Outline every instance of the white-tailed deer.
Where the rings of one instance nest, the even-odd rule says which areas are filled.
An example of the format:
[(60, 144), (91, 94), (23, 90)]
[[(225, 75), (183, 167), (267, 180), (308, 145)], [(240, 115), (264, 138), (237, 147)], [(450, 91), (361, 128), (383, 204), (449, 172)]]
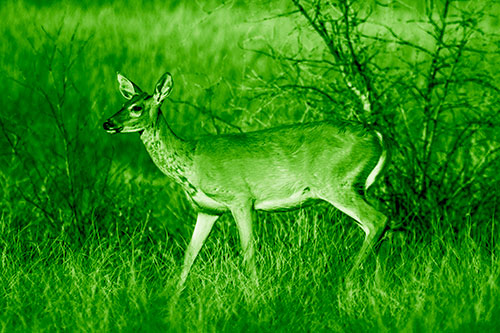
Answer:
[(170, 73), (165, 73), (158, 82), (153, 95), (143, 92), (137, 85), (118, 73), (119, 91), (128, 100), (121, 109), (104, 123), (104, 129), (110, 133), (138, 132), (153, 161), (162, 172), (173, 179), (183, 188), (198, 214), (193, 234), (186, 253), (179, 284), (181, 288), (197, 255), (217, 219), (222, 213), (230, 211), (236, 222), (246, 264), (251, 274), (255, 275), (254, 249), (252, 226), (256, 210), (270, 211), (300, 207), (307, 201), (316, 199), (326, 201), (354, 219), (365, 232), (365, 239), (352, 270), (356, 269), (382, 234), (388, 219), (364, 200), (364, 194), (383, 169), (387, 154), (382, 136), (377, 132), (368, 131), (360, 125), (327, 121), (279, 127), (253, 132), (202, 137), (194, 140), (182, 140), (171, 130), (159, 107), (172, 90), (173, 82)]

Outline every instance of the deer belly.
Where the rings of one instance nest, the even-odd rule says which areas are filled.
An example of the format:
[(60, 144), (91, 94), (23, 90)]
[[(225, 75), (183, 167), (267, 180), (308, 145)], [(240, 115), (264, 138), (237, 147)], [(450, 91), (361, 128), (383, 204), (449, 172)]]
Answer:
[[(284, 211), (308, 205), (315, 198), (308, 187), (304, 189), (304, 190), (286, 195), (281, 194), (265, 198), (256, 199), (254, 202), (254, 209), (268, 211), (277, 211), (282, 210)], [(229, 209), (226, 205), (211, 198), (201, 191), (197, 191), (194, 195), (190, 196), (190, 198), (194, 204), (196, 206), (202, 210), (211, 211), (215, 213), (221, 213)]]
[(303, 191), (294, 193), (290, 195), (286, 196), (279, 196), (260, 200), (256, 200), (253, 207), (257, 210), (273, 211), (276, 210), (287, 210), (307, 205), (312, 197), (311, 192), (308, 187)]

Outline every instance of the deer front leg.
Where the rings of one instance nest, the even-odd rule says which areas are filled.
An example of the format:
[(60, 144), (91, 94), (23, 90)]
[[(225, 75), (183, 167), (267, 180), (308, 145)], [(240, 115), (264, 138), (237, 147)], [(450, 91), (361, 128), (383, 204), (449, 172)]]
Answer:
[(247, 271), (251, 274), (252, 278), (256, 281), (257, 277), (255, 263), (254, 247), (254, 243), (252, 227), (253, 222), (255, 219), (255, 213), (252, 203), (248, 202), (231, 208), (231, 212), (236, 222), (237, 227), (239, 232), (240, 240), (244, 258), (244, 262), (246, 265)]
[(219, 216), (215, 215), (210, 215), (200, 212), (197, 217), (197, 221), (194, 229), (192, 237), (185, 254), (184, 262), (181, 275), (180, 280), (178, 284), (178, 289), (182, 289), (191, 268), (203, 244), (210, 232), (215, 222)]

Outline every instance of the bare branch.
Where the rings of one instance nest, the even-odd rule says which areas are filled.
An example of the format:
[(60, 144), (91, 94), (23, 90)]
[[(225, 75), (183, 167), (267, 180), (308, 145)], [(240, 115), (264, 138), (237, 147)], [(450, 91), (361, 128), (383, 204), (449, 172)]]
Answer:
[(211, 112), (205, 108), (197, 105), (191, 102), (187, 101), (170, 99), (171, 102), (178, 104), (182, 104), (187, 105), (206, 114), (207, 114), (215, 119), (228, 126), (238, 130), (239, 132), (243, 132), (243, 131), (240, 126), (235, 125), (216, 115)]
[(279, 86), (280, 88), (287, 89), (293, 88), (294, 89), (308, 90), (319, 94), (326, 98), (331, 102), (335, 103), (336, 101), (334, 98), (324, 91), (316, 87), (312, 86), (307, 86), (295, 84), (286, 84), (288, 85), (283, 85)]

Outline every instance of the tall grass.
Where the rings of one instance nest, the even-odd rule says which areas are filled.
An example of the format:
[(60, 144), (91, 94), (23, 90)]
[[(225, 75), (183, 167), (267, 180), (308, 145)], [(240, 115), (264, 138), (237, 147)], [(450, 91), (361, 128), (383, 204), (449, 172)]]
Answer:
[[(342, 281), (361, 242), (360, 232), (350, 222), (331, 209), (322, 206), (315, 210), (304, 210), (297, 214), (260, 215), (257, 228), (259, 280), (258, 287), (245, 277), (237, 247), (236, 231), (228, 217), (220, 221), (203, 250), (189, 278), (185, 292), (175, 304), (172, 300), (181, 256), (179, 248), (167, 241), (156, 240), (146, 220), (136, 220), (133, 228), (104, 232), (92, 232), (83, 246), (74, 249), (60, 236), (29, 244), (29, 231), (16, 229), (5, 218), (2, 222), (2, 294), (0, 322), (4, 331), (21, 330), (52, 331), (62, 329), (82, 331), (151, 331), (155, 330), (192, 331), (297, 331), (322, 330), (347, 331), (386, 330), (431, 331), (492, 329), (500, 323), (498, 247), (491, 252), (485, 250), (486, 239), (478, 239), (465, 232), (455, 239), (436, 235), (432, 243), (424, 244), (409, 240), (386, 242), (377, 260), (368, 261), (363, 272), (350, 281)], [(119, 221), (105, 221), (119, 228)], [(145, 209), (130, 201), (134, 209)]]
[[(343, 280), (362, 242), (362, 233), (352, 220), (325, 204), (289, 213), (259, 213), (256, 227), (258, 286), (245, 275), (239, 252), (239, 242), (232, 218), (226, 214), (217, 223), (194, 266), (183, 294), (175, 301), (173, 296), (183, 254), (194, 224), (194, 213), (178, 187), (163, 177), (149, 159), (136, 135), (108, 136), (101, 128), (102, 120), (118, 110), (122, 101), (116, 86), (115, 73), (118, 69), (148, 91), (166, 69), (174, 74), (175, 85), (171, 100), (163, 107), (173, 128), (184, 137), (251, 129), (299, 119), (302, 115), (293, 109), (279, 109), (279, 103), (264, 107), (253, 100), (253, 72), (272, 73), (276, 65), (270, 58), (245, 50), (249, 44), (265, 41), (286, 47), (298, 47), (292, 33), (296, 23), (291, 19), (260, 20), (277, 12), (277, 8), (239, 4), (220, 6), (214, 1), (203, 5), (176, 3), (166, 6), (161, 2), (132, 2), (119, 6), (103, 3), (13, 1), (0, 4), (1, 125), (0, 152), (0, 331), (246, 331), (492, 331), (500, 326), (500, 270), (497, 220), (492, 218), (479, 224), (464, 213), (464, 230), (454, 230), (446, 220), (430, 220), (434, 233), (427, 238), (410, 232), (390, 235), (382, 244), (379, 255), (368, 260), (358, 275), (349, 280)], [(319, 117), (311, 112), (304, 121)]]

